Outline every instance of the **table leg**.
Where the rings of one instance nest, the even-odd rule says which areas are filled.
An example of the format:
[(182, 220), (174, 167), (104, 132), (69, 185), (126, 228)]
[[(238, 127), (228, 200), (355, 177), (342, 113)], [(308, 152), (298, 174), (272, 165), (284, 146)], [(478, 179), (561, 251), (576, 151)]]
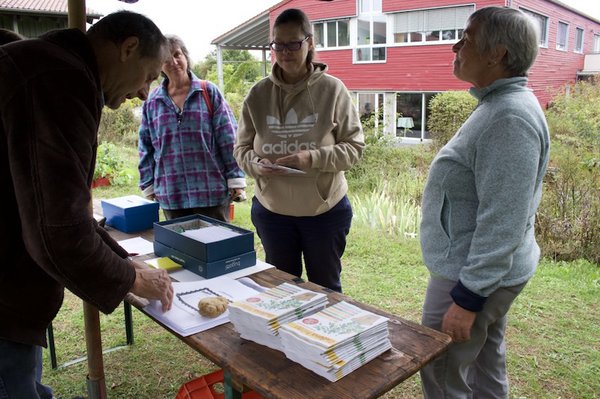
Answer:
[(229, 371), (224, 369), (224, 395), (225, 399), (241, 399), (242, 397), (242, 392), (235, 387), (230, 373)]
[(84, 301), (83, 304), (84, 317), (88, 367), (87, 386), (89, 399), (106, 399), (106, 390), (103, 364), (102, 343), (101, 339), (100, 320), (98, 309)]

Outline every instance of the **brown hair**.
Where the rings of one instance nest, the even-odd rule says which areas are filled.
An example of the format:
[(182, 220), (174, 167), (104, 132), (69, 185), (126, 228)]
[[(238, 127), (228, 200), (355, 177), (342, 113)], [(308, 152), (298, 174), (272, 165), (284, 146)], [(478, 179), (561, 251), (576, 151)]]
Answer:
[[(185, 44), (181, 38), (175, 35), (166, 35), (166, 37), (169, 49), (169, 54), (171, 57), (174, 49), (179, 48), (186, 59), (187, 63), (187, 73), (191, 72), (191, 62), (188, 49)], [(167, 77), (165, 73), (161, 71), (161, 75), (164, 79)]]
[[(273, 26), (273, 33), (278, 26), (286, 24), (292, 24), (300, 27), (304, 35), (308, 37), (312, 38), (313, 36), (312, 26), (306, 14), (300, 9), (291, 8), (283, 11), (276, 19)], [(308, 52), (306, 59), (306, 65), (309, 66), (314, 59), (315, 55), (315, 50), (314, 45)]]

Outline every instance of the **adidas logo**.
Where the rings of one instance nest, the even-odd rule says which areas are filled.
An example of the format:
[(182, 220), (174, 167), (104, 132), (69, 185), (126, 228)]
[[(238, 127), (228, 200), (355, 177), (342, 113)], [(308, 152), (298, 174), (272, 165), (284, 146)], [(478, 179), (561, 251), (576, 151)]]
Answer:
[(313, 128), (318, 118), (318, 114), (312, 114), (305, 117), (302, 121), (298, 121), (298, 116), (293, 108), (289, 110), (283, 123), (273, 116), (267, 115), (266, 121), (271, 132), (277, 136), (284, 138), (289, 138), (298, 137), (304, 134)]
[(268, 143), (264, 143), (261, 149), (264, 154), (281, 155), (293, 154), (302, 151), (317, 149), (318, 147), (316, 142), (304, 142), (300, 143), (298, 140), (290, 142), (283, 140), (279, 143), (272, 144)]

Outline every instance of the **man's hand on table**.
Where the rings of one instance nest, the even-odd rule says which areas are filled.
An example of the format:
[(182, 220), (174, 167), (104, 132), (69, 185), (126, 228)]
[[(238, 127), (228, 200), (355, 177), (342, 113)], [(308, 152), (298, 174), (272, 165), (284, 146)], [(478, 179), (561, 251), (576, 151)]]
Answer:
[(161, 300), (163, 312), (165, 312), (171, 309), (174, 293), (171, 280), (166, 270), (160, 269), (152, 269), (142, 263), (132, 260), (136, 274), (136, 278), (133, 286), (130, 292), (138, 296), (149, 299), (156, 299)]

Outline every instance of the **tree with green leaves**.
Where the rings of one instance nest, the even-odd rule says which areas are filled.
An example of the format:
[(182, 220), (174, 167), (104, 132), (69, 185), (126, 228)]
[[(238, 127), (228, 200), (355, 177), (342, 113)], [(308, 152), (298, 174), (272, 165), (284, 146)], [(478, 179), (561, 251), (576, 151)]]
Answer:
[[(222, 50), (223, 68), (224, 86), (223, 91), (225, 96), (237, 119), (239, 116), (242, 102), (249, 90), (256, 82), (262, 78), (262, 61), (258, 60), (247, 50)], [(194, 65), (191, 70), (199, 77), (214, 82), (218, 82), (217, 69), (216, 50), (207, 55), (204, 60)]]

